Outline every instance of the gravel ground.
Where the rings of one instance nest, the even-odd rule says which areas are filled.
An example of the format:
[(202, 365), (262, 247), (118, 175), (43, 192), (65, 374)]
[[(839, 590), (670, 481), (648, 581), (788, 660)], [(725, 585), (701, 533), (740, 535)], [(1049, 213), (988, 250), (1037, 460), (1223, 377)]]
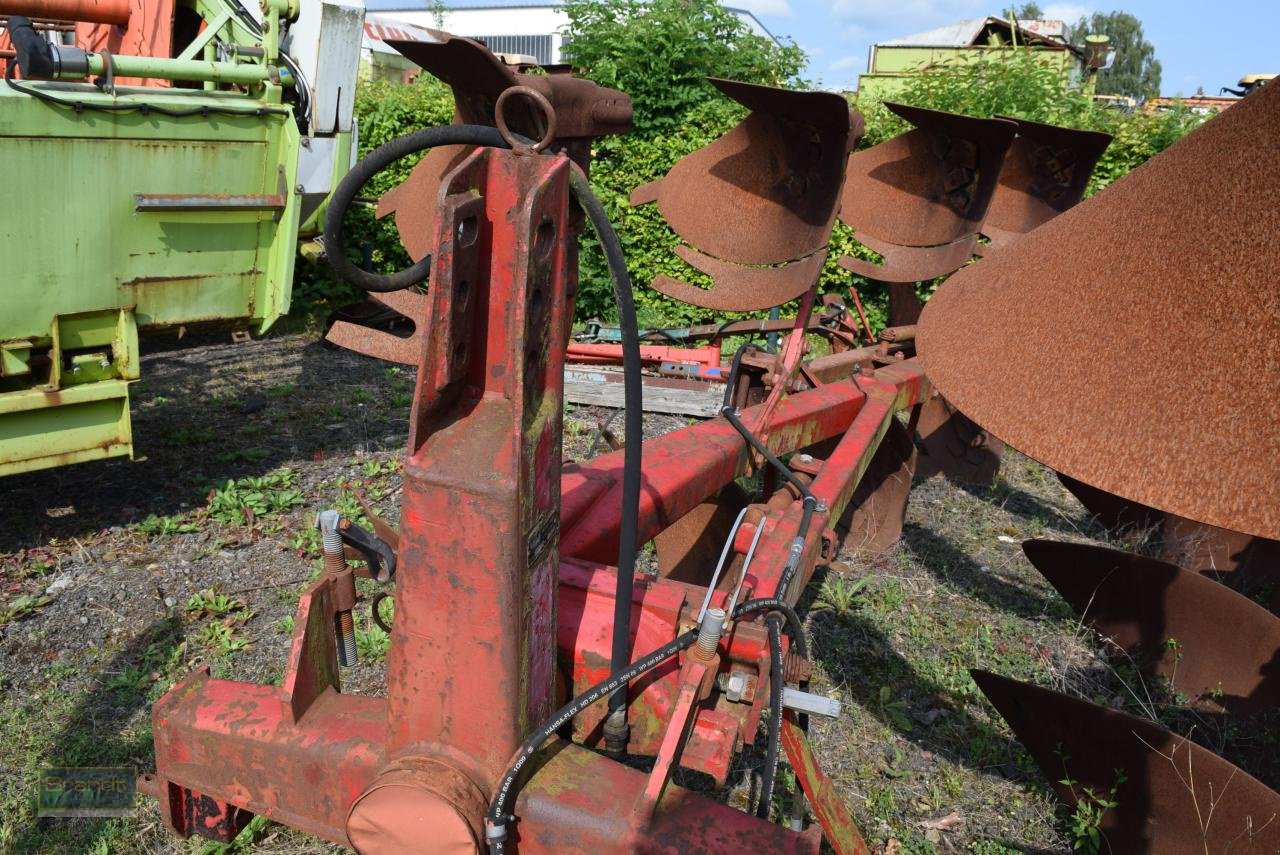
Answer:
[[(231, 848), (175, 840), (162, 828), (152, 800), (142, 797), (132, 814), (112, 820), (36, 819), (31, 790), (38, 770), (53, 765), (152, 765), (149, 707), (174, 681), (201, 664), (218, 676), (261, 682), (280, 681), (298, 593), (317, 569), (318, 543), (309, 523), (315, 510), (336, 505), (354, 514), (353, 492), (361, 491), (394, 520), (398, 508), (399, 464), (414, 373), (323, 346), (313, 336), (293, 333), (242, 344), (175, 342), (144, 357), (143, 381), (135, 387), (134, 432), (141, 460), (83, 465), (0, 480), (0, 721), (6, 737), (0, 745), (0, 852), (337, 852), (289, 829), (258, 820)], [(1110, 660), (1025, 559), (1018, 544), (1029, 536), (1102, 543), (1106, 537), (1049, 471), (1013, 452), (990, 489), (960, 488), (939, 477), (915, 484), (903, 539), (890, 553), (869, 563), (848, 555), (818, 574), (804, 599), (815, 656), (815, 686), (845, 703), (841, 719), (814, 724), (814, 750), (878, 852), (1070, 852), (1071, 818), (1055, 805), (1038, 773), (968, 676), (968, 667), (980, 667), (1134, 710), (1136, 676)], [(1274, 784), (1278, 778), (1274, 733), (1218, 724), (1197, 736)], [(380, 693), (387, 637), (359, 612), (361, 664), (343, 676), (345, 691)], [(581, 407), (566, 416), (567, 453), (583, 459), (599, 447), (597, 426), (610, 413)], [(689, 421), (650, 415), (645, 434), (664, 433)], [(1186, 722), (1173, 702), (1156, 705), (1167, 723)]]

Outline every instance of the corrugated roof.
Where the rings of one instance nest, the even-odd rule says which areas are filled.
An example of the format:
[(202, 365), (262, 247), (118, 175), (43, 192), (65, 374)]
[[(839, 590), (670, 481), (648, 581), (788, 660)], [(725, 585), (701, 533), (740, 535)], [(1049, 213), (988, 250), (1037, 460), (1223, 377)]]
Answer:
[[(520, 8), (540, 8), (562, 6), (565, 0), (446, 0), (442, 11)], [(429, 12), (434, 11), (423, 5), (421, 0), (366, 0), (366, 10), (373, 12)], [(725, 5), (725, 9), (740, 17), (755, 33), (779, 41), (751, 11), (738, 7)]]
[(971, 45), (986, 22), (987, 18), (960, 20), (950, 25), (878, 43), (885, 46), (952, 47)]
[[(1010, 22), (997, 17), (968, 19), (930, 30), (878, 43), (881, 46), (943, 47), (964, 47), (974, 45), (986, 27), (993, 25), (1011, 29)], [(1038, 41), (1062, 42), (1065, 38), (1066, 28), (1064, 22), (1053, 20), (1019, 21), (1019, 36)]]

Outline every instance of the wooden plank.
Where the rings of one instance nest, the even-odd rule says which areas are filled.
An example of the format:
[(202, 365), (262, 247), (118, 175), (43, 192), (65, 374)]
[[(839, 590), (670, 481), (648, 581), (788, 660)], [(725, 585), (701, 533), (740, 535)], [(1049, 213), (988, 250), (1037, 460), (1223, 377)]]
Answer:
[[(705, 418), (716, 416), (723, 403), (724, 388), (722, 384), (645, 376), (643, 380), (643, 409), (648, 412), (696, 416)], [(580, 365), (568, 365), (564, 372), (564, 391), (566, 400), (575, 404), (622, 408), (624, 404), (624, 391), (621, 372)]]

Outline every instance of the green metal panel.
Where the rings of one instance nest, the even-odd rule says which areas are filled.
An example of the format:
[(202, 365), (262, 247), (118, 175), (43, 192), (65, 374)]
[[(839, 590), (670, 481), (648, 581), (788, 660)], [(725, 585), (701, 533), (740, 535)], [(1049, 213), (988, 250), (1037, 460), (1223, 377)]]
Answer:
[[(152, 104), (178, 110), (207, 107), (211, 112), (174, 117), (155, 112), (74, 110), (0, 87), (0, 162), (5, 165), (7, 207), (0, 217), (0, 244), (5, 260), (5, 310), (0, 316), (0, 475), (55, 465), (132, 453), (126, 383), (138, 376), (137, 330), (202, 321), (247, 319), (263, 330), (288, 310), (300, 206), (294, 191), (299, 141), (296, 123), (286, 110), (239, 94), (176, 88), (121, 89), (114, 97), (85, 84), (31, 84), (54, 96), (91, 105)], [(274, 113), (230, 116), (219, 109), (241, 111), (270, 107)]]
[[(859, 76), (858, 99), (864, 104), (898, 97), (912, 80), (925, 67), (940, 63), (952, 63), (960, 61), (997, 60), (1003, 56), (1009, 56), (1014, 49), (1009, 47), (928, 47), (887, 45), (874, 48), (872, 70)], [(1061, 72), (1064, 82), (1079, 71), (1079, 61), (1069, 50), (1023, 47), (1016, 50), (1030, 51), (1035, 60)]]
[[(0, 88), (0, 162), (5, 163), (9, 209), (0, 219), (0, 246), (7, 248), (6, 295), (11, 310), (0, 316), (0, 341), (46, 335), (54, 315), (133, 305), (142, 329), (204, 320), (249, 318), (266, 327), (287, 309), (298, 225), (292, 191), (299, 135), (290, 116), (237, 117), (213, 115), (176, 118), (156, 114), (76, 112)], [(278, 223), (272, 211), (137, 210), (135, 194), (278, 194), (283, 186), (286, 206)], [(136, 97), (183, 108), (204, 104), (246, 108), (256, 103), (242, 97), (227, 100), (183, 89), (157, 96), (153, 90)], [(88, 103), (111, 100), (87, 86), (73, 97)]]
[(0, 395), (0, 474), (14, 474), (44, 468), (131, 454), (132, 443), (127, 381), (107, 380), (67, 388), (58, 392), (29, 389)]

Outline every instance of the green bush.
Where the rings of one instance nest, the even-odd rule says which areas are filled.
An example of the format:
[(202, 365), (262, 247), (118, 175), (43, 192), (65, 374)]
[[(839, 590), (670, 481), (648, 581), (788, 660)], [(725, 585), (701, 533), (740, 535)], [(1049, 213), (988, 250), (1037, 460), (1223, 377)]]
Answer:
[(687, 115), (701, 110), (715, 91), (705, 80), (709, 76), (770, 85), (796, 85), (807, 57), (794, 43), (781, 44), (755, 32), (735, 14), (715, 0), (570, 0), (563, 6), (569, 22), (565, 30), (567, 60), (580, 68), (589, 69), (589, 77), (599, 84), (629, 93), (634, 107), (633, 138), (670, 133), (684, 137)]

